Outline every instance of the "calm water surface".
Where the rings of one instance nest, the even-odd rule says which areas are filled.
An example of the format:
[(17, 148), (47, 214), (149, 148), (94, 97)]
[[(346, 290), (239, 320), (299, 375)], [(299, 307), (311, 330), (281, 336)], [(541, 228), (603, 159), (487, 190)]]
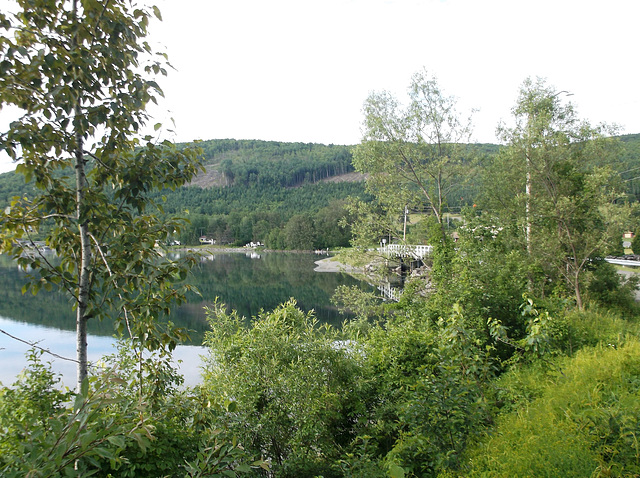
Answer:
[[(313, 254), (272, 253), (220, 253), (203, 256), (189, 281), (200, 290), (201, 296), (192, 295), (188, 299), (188, 303), (176, 309), (170, 318), (175, 324), (192, 330), (192, 343), (180, 346), (173, 355), (183, 362), (178, 366), (188, 385), (199, 381), (200, 356), (207, 351), (200, 345), (208, 327), (204, 307), (213, 303), (216, 298), (249, 319), (263, 310), (270, 310), (293, 297), (305, 312), (313, 309), (320, 321), (338, 325), (345, 319), (330, 303), (330, 298), (338, 285), (356, 285), (368, 287), (344, 273), (314, 273), (314, 262), (322, 258)], [(4, 294), (0, 302), (0, 329), (29, 342), (34, 342), (64, 357), (75, 358), (75, 317), (67, 298), (61, 294), (40, 292), (37, 296), (23, 295), (21, 290), (27, 275), (5, 256), (0, 261), (0, 287)], [(0, 383), (10, 385), (25, 365), (25, 354), (29, 346), (0, 333)], [(113, 327), (110, 322), (89, 322), (88, 360), (95, 361), (105, 354), (114, 353)], [(52, 361), (54, 370), (62, 374), (65, 385), (73, 386), (75, 379), (75, 364), (45, 355), (43, 359)]]

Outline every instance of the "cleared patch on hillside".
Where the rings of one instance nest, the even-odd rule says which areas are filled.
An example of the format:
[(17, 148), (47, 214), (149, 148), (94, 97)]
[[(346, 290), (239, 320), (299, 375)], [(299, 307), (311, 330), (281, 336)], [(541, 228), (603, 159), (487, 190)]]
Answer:
[(322, 180), (319, 182), (329, 182), (333, 183), (344, 182), (357, 182), (366, 181), (367, 175), (362, 173), (356, 172), (351, 172), (349, 173), (343, 174), (329, 177)]
[[(197, 175), (198, 176), (188, 185), (200, 187), (204, 189), (215, 187), (224, 187), (230, 185), (226, 176), (212, 165), (206, 166), (206, 171)], [(319, 182), (337, 183), (346, 182), (360, 182), (365, 181), (367, 175), (357, 172), (349, 172), (349, 173), (332, 176), (318, 181)]]
[(215, 187), (223, 187), (229, 185), (228, 181), (224, 174), (210, 166), (206, 166), (205, 172), (200, 172), (188, 186), (197, 186), (203, 188), (203, 189)]

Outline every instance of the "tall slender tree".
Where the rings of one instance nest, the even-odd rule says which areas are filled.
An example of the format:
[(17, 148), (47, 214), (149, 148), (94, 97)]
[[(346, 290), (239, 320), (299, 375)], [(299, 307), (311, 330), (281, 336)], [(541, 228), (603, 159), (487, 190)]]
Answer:
[[(501, 126), (499, 132), (507, 146), (502, 150), (486, 184), (486, 190), (490, 197), (489, 208), (502, 216), (503, 220), (517, 222), (521, 227), (524, 243), (531, 267), (543, 271), (542, 285), (548, 284), (552, 276), (563, 278), (569, 289), (573, 291), (578, 307), (583, 307), (583, 289), (588, 280), (588, 271), (593, 259), (605, 255), (621, 238), (616, 236), (624, 211), (615, 204), (623, 196), (621, 185), (609, 165), (619, 151), (619, 143), (613, 139), (614, 129), (603, 125), (594, 127), (579, 118), (572, 104), (563, 101), (567, 92), (557, 90), (541, 79), (527, 79), (521, 88), (517, 102), (513, 110), (515, 125), (511, 127)], [(530, 287), (534, 288), (534, 279), (531, 275)]]
[[(195, 149), (178, 149), (169, 142), (154, 144), (151, 137), (140, 134), (149, 119), (145, 107), (163, 94), (153, 77), (166, 74), (166, 56), (154, 56), (145, 38), (151, 16), (161, 17), (158, 9), (139, 6), (132, 0), (16, 0), (14, 15), (0, 13), (0, 27), (4, 32), (0, 39), (0, 106), (14, 105), (21, 113), (0, 136), (0, 149), (19, 162), (16, 170), (36, 185), (33, 196), (16, 198), (2, 216), (2, 249), (36, 272), (28, 287), (35, 294), (41, 286), (58, 285), (70, 295), (76, 312), (78, 388), (88, 373), (86, 324), (90, 319), (115, 318), (120, 332), (126, 329), (141, 349), (172, 350), (180, 336), (177, 330), (160, 329), (155, 319), (182, 295), (171, 286), (175, 279), (184, 276), (187, 264), (162, 259), (155, 243), (180, 229), (179, 219), (160, 220), (159, 210), (146, 194), (155, 189), (175, 188), (190, 180), (199, 168)], [(57, 259), (42, 253), (35, 242), (39, 237), (53, 250)]]

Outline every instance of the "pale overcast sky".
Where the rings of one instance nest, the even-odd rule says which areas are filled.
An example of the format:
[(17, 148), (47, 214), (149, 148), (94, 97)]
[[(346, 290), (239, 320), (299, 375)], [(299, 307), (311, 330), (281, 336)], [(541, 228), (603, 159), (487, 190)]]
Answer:
[[(559, 89), (569, 91), (581, 117), (595, 123), (617, 123), (624, 133), (640, 133), (640, 67), (638, 60), (640, 4), (638, 0), (185, 0), (157, 0), (165, 21), (152, 25), (151, 43), (166, 50), (176, 70), (160, 82), (166, 96), (161, 105), (176, 121), (174, 141), (226, 138), (347, 144), (359, 143), (363, 103), (371, 91), (387, 90), (403, 99), (412, 74), (423, 68), (436, 76), (445, 94), (457, 97), (461, 112), (474, 108), (475, 141), (496, 143), (495, 130), (501, 119), (507, 121), (524, 78), (540, 76)], [(7, 170), (8, 161), (0, 159), (0, 170)], [(161, 121), (165, 115), (159, 111), (153, 114)]]

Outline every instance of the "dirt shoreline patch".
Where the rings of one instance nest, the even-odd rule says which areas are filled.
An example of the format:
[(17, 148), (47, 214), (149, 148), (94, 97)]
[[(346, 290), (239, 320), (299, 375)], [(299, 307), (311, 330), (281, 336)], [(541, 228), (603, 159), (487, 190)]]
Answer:
[(334, 272), (357, 273), (363, 273), (363, 269), (345, 264), (338, 261), (330, 257), (328, 258), (322, 259), (314, 262), (318, 266), (313, 270), (316, 272)]

